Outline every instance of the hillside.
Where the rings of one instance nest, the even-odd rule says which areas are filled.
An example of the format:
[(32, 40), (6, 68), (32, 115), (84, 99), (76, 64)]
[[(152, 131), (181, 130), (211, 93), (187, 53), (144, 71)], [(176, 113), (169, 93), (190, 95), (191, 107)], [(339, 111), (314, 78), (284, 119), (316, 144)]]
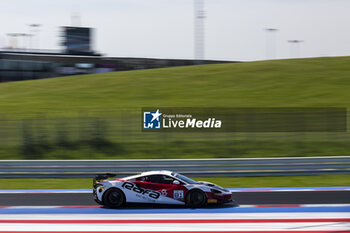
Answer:
[(39, 80), (2, 83), (0, 87), (0, 112), (8, 116), (20, 118), (42, 114), (56, 117), (58, 113), (63, 116), (69, 116), (81, 111), (88, 112), (99, 111), (98, 115), (114, 112), (121, 108), (139, 108), (143, 106), (211, 106), (231, 107), (272, 106), (350, 106), (350, 93), (348, 87), (350, 83), (350, 57), (338, 57), (336, 58), (322, 58), (268, 61), (182, 67), (106, 73), (102, 74), (84, 75)]
[(286, 107), (323, 107), (327, 106), (350, 107), (350, 57), (328, 58), (296, 59), (182, 67), (118, 72), (5, 83), (0, 83), (0, 158), (146, 158), (233, 157), (343, 155), (348, 154), (350, 147), (347, 142), (350, 138), (348, 134), (223, 134), (156, 134), (148, 135), (140, 133), (140, 107)]

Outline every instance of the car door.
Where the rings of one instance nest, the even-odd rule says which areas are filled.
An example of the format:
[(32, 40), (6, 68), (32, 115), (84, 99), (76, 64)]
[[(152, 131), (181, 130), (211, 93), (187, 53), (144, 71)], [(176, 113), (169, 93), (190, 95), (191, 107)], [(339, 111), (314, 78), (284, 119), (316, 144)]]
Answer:
[(146, 176), (142, 176), (144, 177), (139, 177), (134, 179), (123, 182), (121, 186), (122, 190), (125, 194), (127, 201), (127, 202), (146, 203), (158, 203), (157, 201), (160, 197), (161, 199), (161, 194), (159, 192), (152, 190), (154, 189), (149, 188), (148, 181), (148, 177)]
[[(173, 200), (173, 201), (180, 202), (184, 203), (184, 199), (187, 189), (182, 182), (175, 178), (165, 175), (164, 174), (163, 179), (164, 186), (162, 192), (164, 192), (165, 196)], [(176, 179), (177, 183), (173, 183)]]
[(179, 181), (179, 184), (175, 184), (173, 183), (176, 179), (172, 177), (165, 175), (152, 175), (148, 177), (143, 181), (137, 181), (137, 184), (142, 188), (148, 190), (152, 190), (159, 193), (160, 197), (155, 201), (155, 203), (170, 204), (183, 204), (184, 202), (184, 194), (186, 189), (183, 184)]

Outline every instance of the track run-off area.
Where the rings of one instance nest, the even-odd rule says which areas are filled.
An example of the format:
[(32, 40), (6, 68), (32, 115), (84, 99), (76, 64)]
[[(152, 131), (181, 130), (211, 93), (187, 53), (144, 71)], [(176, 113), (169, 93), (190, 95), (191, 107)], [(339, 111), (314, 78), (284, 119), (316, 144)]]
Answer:
[(0, 232), (22, 233), (27, 232), (90, 232), (174, 232), (238, 232), (251, 233), (284, 232), (303, 233), (350, 232), (350, 187), (320, 187), (318, 188), (285, 188), (241, 189), (230, 189), (239, 206), (231, 205), (218, 206), (214, 205), (209, 205), (203, 208), (193, 209), (179, 206), (145, 205), (130, 204), (118, 209), (110, 209), (101, 207), (92, 201), (91, 190), (0, 190)]

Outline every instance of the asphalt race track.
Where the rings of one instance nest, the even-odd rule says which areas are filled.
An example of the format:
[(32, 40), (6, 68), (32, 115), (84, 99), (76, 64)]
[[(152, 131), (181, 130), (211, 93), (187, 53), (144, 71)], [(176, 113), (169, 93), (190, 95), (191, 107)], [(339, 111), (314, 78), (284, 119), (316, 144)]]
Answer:
[[(287, 192), (234, 192), (234, 197), (237, 202), (242, 205), (277, 204), (321, 204), (325, 203), (329, 204), (350, 203), (350, 191), (300, 191), (296, 192), (292, 191)], [(57, 205), (68, 206), (98, 205), (93, 200), (91, 193), (0, 193), (0, 206), (53, 206)]]
[(131, 233), (159, 232), (178, 233), (188, 232), (199, 233), (215, 232), (220, 233), (268, 233), (272, 232), (285, 233), (329, 233), (350, 232), (350, 187), (305, 187), (301, 188), (256, 188), (230, 189), (235, 199), (240, 205), (229, 204), (221, 206), (211, 205), (201, 208), (194, 209), (181, 206), (132, 204), (116, 209), (105, 208), (97, 205), (93, 200), (91, 189), (69, 190), (0, 190), (0, 233), (31, 233), (35, 232), (58, 233)]

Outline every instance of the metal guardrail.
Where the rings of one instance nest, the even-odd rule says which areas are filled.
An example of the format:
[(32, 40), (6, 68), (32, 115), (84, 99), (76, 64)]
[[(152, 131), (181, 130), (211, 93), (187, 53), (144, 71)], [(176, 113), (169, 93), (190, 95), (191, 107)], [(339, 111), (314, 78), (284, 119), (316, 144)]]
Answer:
[(106, 173), (115, 173), (119, 176), (125, 176), (145, 171), (154, 170), (170, 170), (192, 176), (270, 176), (293, 175), (310, 175), (330, 173), (333, 174), (339, 174), (350, 173), (350, 156), (336, 156), (332, 157), (293, 157), (271, 158), (251, 158), (217, 159), (160, 159), (138, 160), (0, 160), (0, 177), (3, 178), (43, 178), (56, 177), (66, 178), (71, 177), (75, 178), (82, 177), (92, 177), (97, 174)]

